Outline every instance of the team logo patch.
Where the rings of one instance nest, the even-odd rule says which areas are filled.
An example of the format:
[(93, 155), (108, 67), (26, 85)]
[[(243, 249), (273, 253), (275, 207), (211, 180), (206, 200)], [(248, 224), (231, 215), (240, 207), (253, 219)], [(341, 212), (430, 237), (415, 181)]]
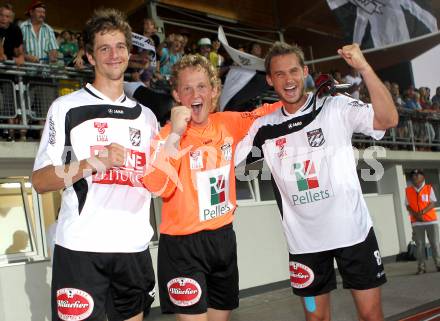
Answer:
[(278, 147), (278, 151), (277, 154), (279, 158), (284, 158), (282, 157), (286, 156), (285, 145), (287, 142), (287, 141), (286, 137), (281, 137), (283, 138), (279, 138), (275, 141), (275, 145)]
[(302, 289), (308, 287), (314, 280), (314, 274), (312, 270), (312, 269), (305, 265), (297, 262), (291, 261), (293, 262), (289, 262), (290, 277), (291, 285), (293, 288), (298, 289)]
[(199, 302), (202, 294), (201, 288), (199, 284), (196, 280), (189, 278), (175, 278), (167, 283), (168, 292), (170, 300), (176, 305), (183, 307), (191, 306)]
[(97, 130), (98, 132), (97, 137), (97, 141), (100, 142), (104, 142), (108, 141), (108, 138), (106, 134), (105, 133), (107, 127), (108, 129), (108, 123), (104, 122), (94, 122), (94, 126)]
[(349, 102), (348, 105), (355, 108), (369, 108), (369, 105), (360, 101), (356, 100)]
[(203, 164), (202, 153), (200, 150), (194, 150), (196, 151), (191, 151), (189, 152), (190, 162), (190, 169), (193, 170), (201, 169), (203, 168)]
[(318, 147), (322, 146), (325, 142), (324, 134), (323, 133), (321, 128), (320, 128), (307, 132), (307, 136), (309, 144), (312, 147)]
[(94, 302), (92, 297), (86, 292), (78, 289), (72, 288), (64, 288), (57, 291), (57, 305), (58, 317), (62, 320), (86, 320), (92, 313), (94, 306)]
[(136, 128), (129, 127), (129, 135), (131, 143), (134, 146), (140, 146), (141, 140), (141, 131), (138, 129), (134, 129)]
[(230, 143), (225, 143), (225, 144), (220, 147), (222, 148), (220, 148), (223, 155), (224, 160), (227, 161), (231, 161), (232, 157), (232, 147)]

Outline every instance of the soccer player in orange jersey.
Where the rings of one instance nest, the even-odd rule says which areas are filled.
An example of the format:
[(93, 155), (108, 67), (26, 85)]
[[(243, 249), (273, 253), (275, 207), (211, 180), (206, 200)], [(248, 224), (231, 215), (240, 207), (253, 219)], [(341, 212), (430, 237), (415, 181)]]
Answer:
[(181, 106), (174, 107), (171, 114), (171, 121), (160, 132), (154, 158), (144, 178), (144, 184), (152, 192), (162, 197), (163, 201), (158, 260), (158, 274), (161, 309), (165, 313), (175, 313), (178, 321), (197, 320), (228, 321), (232, 310), (238, 307), (238, 275), (235, 233), (232, 228), (233, 215), (236, 205), (234, 154), (236, 145), (245, 135), (256, 118), (271, 112), (280, 107), (280, 103), (266, 104), (252, 112), (212, 112), (215, 108), (220, 86), (216, 70), (207, 59), (199, 55), (188, 55), (175, 65), (173, 77), (173, 97)]

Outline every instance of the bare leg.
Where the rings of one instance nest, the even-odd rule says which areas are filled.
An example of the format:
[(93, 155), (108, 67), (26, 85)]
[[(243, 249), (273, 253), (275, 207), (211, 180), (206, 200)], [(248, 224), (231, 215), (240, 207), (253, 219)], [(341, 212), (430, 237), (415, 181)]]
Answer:
[(306, 306), (305, 300), (306, 299), (302, 298), (301, 299), (306, 317), (306, 321), (330, 321), (330, 294), (329, 293), (321, 295), (314, 297), (315, 308), (316, 307), (315, 311), (309, 311), (307, 307)]
[(381, 291), (379, 287), (371, 289), (365, 290), (352, 290), (352, 295), (358, 312), (359, 320), (362, 321), (382, 321), (384, 320), (381, 301)]

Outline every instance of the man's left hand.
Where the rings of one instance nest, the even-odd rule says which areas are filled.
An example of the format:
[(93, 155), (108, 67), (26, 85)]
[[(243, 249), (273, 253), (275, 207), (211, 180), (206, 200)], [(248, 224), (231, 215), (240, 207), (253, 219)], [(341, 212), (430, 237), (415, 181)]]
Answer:
[(338, 49), (338, 53), (347, 63), (349, 65), (353, 68), (359, 72), (361, 72), (370, 68), (370, 66), (366, 60), (358, 44), (354, 43), (354, 44), (344, 46), (342, 49)]

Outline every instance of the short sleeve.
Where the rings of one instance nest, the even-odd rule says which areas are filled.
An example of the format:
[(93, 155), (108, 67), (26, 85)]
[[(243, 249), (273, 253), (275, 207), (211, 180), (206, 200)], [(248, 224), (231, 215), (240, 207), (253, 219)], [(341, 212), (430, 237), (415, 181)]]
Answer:
[(431, 186), (430, 197), (430, 202), (434, 202), (433, 203), (437, 202), (436, 196), (434, 190), (433, 186), (432, 188)]
[(344, 95), (339, 95), (332, 98), (336, 103), (337, 110), (340, 112), (343, 121), (346, 127), (349, 131), (350, 136), (354, 133), (361, 133), (365, 135), (374, 138), (375, 140), (379, 140), (385, 135), (385, 130), (374, 130), (374, 110), (371, 104), (368, 104), (363, 102)]
[(45, 167), (49, 165), (58, 166), (64, 164), (63, 155), (65, 148), (65, 114), (62, 110), (57, 100), (52, 103), (52, 104), (48, 112), (40, 144), (34, 165), (34, 171)]

